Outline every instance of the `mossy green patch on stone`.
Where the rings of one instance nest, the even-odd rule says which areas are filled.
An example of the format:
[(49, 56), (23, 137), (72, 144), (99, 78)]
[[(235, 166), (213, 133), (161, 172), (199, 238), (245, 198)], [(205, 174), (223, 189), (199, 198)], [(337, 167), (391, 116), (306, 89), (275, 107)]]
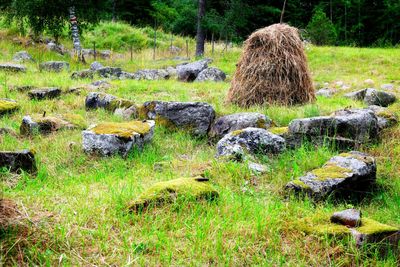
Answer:
[(151, 127), (148, 123), (140, 121), (130, 121), (132, 122), (116, 123), (102, 123), (97, 125), (93, 128), (91, 129), (90, 130), (97, 134), (113, 134), (118, 136), (122, 138), (129, 138), (136, 134), (144, 135), (150, 132)]
[(80, 115), (76, 114), (63, 114), (62, 117), (64, 119), (72, 124), (77, 126), (78, 127), (82, 129), (84, 129), (88, 127), (88, 125), (84, 117)]
[(256, 123), (257, 127), (260, 128), (266, 129), (267, 128), (265, 124), (266, 124), (266, 120), (262, 118), (259, 118)]
[(326, 164), (326, 165), (320, 168), (312, 170), (311, 173), (317, 177), (316, 179), (321, 181), (329, 179), (341, 179), (348, 178), (351, 174), (353, 172), (349, 169), (338, 166), (334, 164)]
[(379, 111), (376, 115), (383, 118), (390, 120), (397, 121), (398, 119), (397, 115), (393, 112), (389, 110), (381, 110), (383, 111)]
[(297, 179), (298, 180), (294, 180), (290, 182), (293, 183), (295, 185), (305, 189), (309, 189), (310, 187), (302, 181)]
[(374, 220), (366, 218), (363, 218), (362, 221), (361, 226), (357, 228), (356, 227), (357, 231), (363, 234), (378, 234), (395, 232), (399, 231), (399, 228), (380, 223)]
[(233, 131), (230, 133), (232, 136), (236, 136), (240, 135), (243, 131), (242, 128), (241, 130), (237, 130)]
[(4, 114), (7, 113), (12, 112), (18, 109), (19, 107), (18, 103), (4, 99), (0, 99), (0, 114)]
[(155, 184), (146, 190), (135, 200), (129, 204), (129, 210), (134, 211), (138, 211), (143, 209), (151, 205), (160, 205), (160, 204), (172, 202), (178, 199), (187, 200), (197, 200), (202, 199), (211, 200), (217, 198), (219, 195), (212, 185), (205, 181), (201, 181), (197, 180), (203, 178), (178, 178), (180, 179), (169, 180), (171, 181), (160, 182)]
[(269, 128), (268, 131), (274, 134), (279, 135), (284, 134), (288, 132), (288, 127), (271, 127), (273, 128)]
[(353, 158), (363, 162), (367, 164), (373, 163), (374, 162), (374, 158), (369, 156), (363, 156), (355, 154), (349, 153), (342, 153), (337, 156), (348, 158)]

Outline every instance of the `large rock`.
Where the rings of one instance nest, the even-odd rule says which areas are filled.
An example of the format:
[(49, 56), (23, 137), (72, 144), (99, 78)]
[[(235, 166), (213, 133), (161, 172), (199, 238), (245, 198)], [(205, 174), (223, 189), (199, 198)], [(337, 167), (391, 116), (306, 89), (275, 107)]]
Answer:
[(33, 62), (34, 60), (30, 54), (28, 52), (24, 51), (20, 51), (16, 53), (13, 57), (13, 61), (18, 62)]
[(68, 62), (62, 61), (47, 61), (49, 62), (44, 62), (39, 65), (40, 69), (42, 70), (54, 72), (60, 72), (64, 70), (69, 70), (70, 65), (69, 64)]
[(316, 169), (297, 179), (288, 183), (286, 186), (286, 190), (295, 192), (296, 193), (304, 193), (318, 200), (325, 198), (332, 194), (348, 195), (349, 193), (366, 191), (376, 180), (376, 163), (374, 158), (368, 155), (355, 151), (348, 153), (343, 153), (330, 159), (329, 161), (320, 168)]
[(91, 62), (90, 69), (90, 70), (94, 71), (98, 71), (96, 70), (103, 68), (104, 66), (100, 63), (96, 61), (92, 63)]
[(367, 89), (365, 94), (364, 101), (367, 105), (375, 105), (379, 106), (386, 107), (395, 102), (397, 100), (396, 99), (395, 95), (383, 91), (379, 91), (374, 89)]
[(349, 143), (353, 142), (356, 144), (368, 143), (377, 139), (379, 131), (378, 120), (373, 111), (365, 109), (346, 109), (337, 111), (330, 116), (324, 116), (300, 119), (293, 120), (289, 125), (288, 135), (294, 139), (300, 140), (304, 139), (310, 141), (317, 139), (323, 141), (325, 137), (332, 140), (330, 141), (348, 141)]
[(178, 179), (156, 183), (143, 192), (137, 199), (130, 203), (128, 207), (131, 212), (140, 212), (150, 207), (155, 207), (178, 201), (182, 201), (182, 203), (187, 203), (188, 201), (211, 200), (218, 198), (219, 194), (208, 181), (206, 178), (182, 178)]
[(145, 70), (140, 70), (133, 73), (122, 72), (120, 79), (125, 79), (144, 80), (156, 80), (169, 79), (170, 75), (169, 74), (166, 70), (162, 69), (143, 69)]
[(331, 222), (351, 227), (357, 227), (361, 225), (361, 211), (356, 209), (347, 209), (342, 211), (336, 212), (331, 216)]
[(229, 158), (240, 160), (247, 154), (255, 155), (260, 154), (275, 154), (283, 152), (285, 149), (285, 140), (281, 137), (277, 135), (271, 133), (264, 129), (258, 128), (254, 128), (251, 127), (240, 130), (236, 130), (224, 136), (217, 144), (217, 157), (225, 156)]
[(121, 76), (123, 72), (122, 72), (121, 68), (113, 67), (101, 67), (103, 68), (98, 68), (96, 71), (98, 75), (104, 78), (110, 78), (117, 79)]
[(48, 134), (59, 130), (70, 129), (84, 128), (85, 124), (84, 119), (78, 115), (66, 115), (62, 116), (48, 116), (44, 117), (34, 116), (35, 117), (28, 116), (24, 116), (20, 128), (20, 133), (23, 135), (44, 134)]
[(198, 102), (169, 102), (154, 101), (150, 102), (146, 102), (141, 108), (140, 114), (144, 117), (155, 121), (159, 124), (174, 129), (184, 129), (196, 136), (206, 136), (211, 125), (215, 117), (215, 112), (212, 106), (206, 103)]
[(118, 154), (125, 156), (134, 148), (142, 149), (145, 143), (150, 142), (153, 136), (155, 121), (130, 121), (132, 122), (120, 123), (102, 123), (89, 128), (89, 129), (82, 132), (83, 140), (83, 150), (87, 153), (97, 153), (103, 156), (108, 156)]
[(379, 106), (386, 107), (396, 101), (396, 99), (395, 95), (382, 91), (377, 90), (373, 88), (368, 88), (354, 92), (346, 94), (345, 93), (345, 97), (349, 98), (354, 100), (363, 101), (368, 105), (375, 105)]
[(50, 88), (45, 88), (35, 89), (28, 92), (28, 96), (32, 99), (40, 100), (47, 99), (52, 99), (60, 96), (61, 94), (61, 89), (56, 87), (48, 87)]
[(94, 72), (91, 70), (83, 70), (79, 71), (76, 71), (71, 74), (71, 79), (93, 79), (94, 75)]
[(178, 79), (179, 81), (190, 82), (194, 81), (197, 77), (199, 73), (208, 67), (208, 60), (201, 60), (195, 62), (184, 64), (178, 65), (177, 68), (176, 66)]
[(14, 112), (15, 111), (19, 108), (19, 106), (17, 102), (13, 100), (4, 98), (0, 98), (0, 115), (2, 115)]
[(0, 66), (0, 71), (15, 72), (26, 72), (26, 67), (22, 65), (18, 64), (5, 63), (1, 63)]
[(217, 68), (211, 67), (206, 69), (205, 69), (200, 72), (195, 80), (195, 81), (199, 82), (208, 81), (220, 82), (225, 81), (226, 77), (226, 74), (221, 70)]
[(33, 173), (37, 170), (36, 168), (36, 164), (34, 155), (31, 151), (27, 150), (23, 150), (23, 151), (12, 152), (6, 151), (1, 151), (0, 154), (0, 168), (5, 168), (12, 172), (20, 171), (21, 170)]
[(250, 127), (268, 129), (271, 124), (271, 120), (266, 116), (262, 114), (258, 113), (237, 113), (235, 114), (227, 115), (219, 118), (215, 120), (210, 129), (209, 136), (214, 139), (220, 139), (227, 134), (233, 131), (242, 129)]

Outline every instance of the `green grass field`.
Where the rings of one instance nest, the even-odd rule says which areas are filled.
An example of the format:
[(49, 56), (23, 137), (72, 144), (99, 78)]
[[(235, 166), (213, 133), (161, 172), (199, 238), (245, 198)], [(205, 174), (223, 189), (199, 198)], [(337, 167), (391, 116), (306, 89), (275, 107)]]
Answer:
[[(9, 265), (24, 263), (28, 265), (119, 266), (152, 265), (165, 266), (245, 266), (252, 265), (275, 266), (398, 266), (399, 260), (391, 253), (383, 258), (373, 247), (368, 251), (359, 251), (351, 240), (306, 235), (295, 226), (298, 220), (311, 216), (329, 216), (335, 211), (353, 206), (362, 210), (362, 215), (400, 228), (400, 126), (384, 131), (381, 143), (362, 149), (378, 158), (378, 187), (362, 202), (337, 204), (330, 200), (315, 204), (306, 199), (285, 199), (283, 188), (288, 181), (320, 166), (337, 152), (322, 147), (304, 146), (297, 150), (289, 151), (277, 156), (259, 158), (260, 162), (270, 166), (269, 174), (254, 176), (244, 163), (225, 162), (214, 159), (215, 147), (203, 139), (196, 139), (184, 132), (172, 132), (161, 127), (156, 127), (154, 139), (143, 151), (129, 154), (126, 159), (119, 156), (104, 158), (87, 155), (81, 149), (81, 130), (61, 131), (45, 136), (22, 137), (9, 135), (0, 135), (0, 150), (35, 149), (39, 169), (36, 177), (25, 174), (18, 176), (5, 172), (1, 173), (1, 184), (4, 197), (14, 200), (29, 220), (29, 231), (21, 236), (12, 232), (5, 234), (0, 262)], [(343, 93), (365, 87), (364, 79), (374, 79), (376, 87), (389, 82), (400, 88), (400, 49), (369, 49), (334, 47), (310, 47), (307, 52), (314, 80), (318, 83), (328, 82), (332, 85), (341, 80), (352, 88), (340, 91), (331, 99), (319, 97), (315, 104), (293, 107), (265, 106), (248, 109), (268, 115), (277, 126), (287, 126), (292, 119), (329, 114), (338, 109), (348, 107), (361, 107), (364, 103), (351, 101), (342, 97)], [(104, 110), (86, 111), (84, 106), (85, 92), (80, 95), (66, 94), (55, 100), (32, 101), (23, 93), (8, 90), (9, 85), (61, 86), (64, 90), (71, 86), (90, 83), (90, 80), (71, 81), (69, 72), (55, 74), (38, 71), (37, 63), (30, 63), (25, 74), (0, 74), (1, 96), (17, 100), (22, 106), (17, 113), (0, 117), (0, 127), (9, 127), (18, 132), (22, 117), (28, 114), (59, 114), (70, 113), (83, 115), (88, 124), (122, 120)], [(112, 81), (112, 86), (107, 93), (132, 100), (139, 104), (151, 100), (200, 101), (211, 103), (220, 115), (246, 110), (224, 102), (241, 48), (232, 48), (225, 54), (220, 46), (211, 65), (221, 68), (229, 75), (227, 81), (222, 83), (184, 83), (173, 80), (163, 81)], [(191, 177), (205, 172), (220, 193), (218, 202), (180, 203), (153, 209), (141, 214), (128, 214), (125, 206), (152, 183), (183, 177)], [(124, 56), (108, 61), (102, 61), (105, 65), (120, 66), (128, 72), (143, 68), (165, 67), (174, 63), (170, 60), (152, 61), (151, 49), (135, 54), (132, 63), (128, 51)], [(71, 62), (71, 70), (86, 68), (70, 58), (32, 48), (26, 48), (38, 61), (63, 59)], [(0, 62), (11, 61), (12, 55), (23, 48), (3, 39), (0, 43)], [(400, 102), (390, 106), (400, 116)], [(157, 58), (169, 55), (160, 51)]]

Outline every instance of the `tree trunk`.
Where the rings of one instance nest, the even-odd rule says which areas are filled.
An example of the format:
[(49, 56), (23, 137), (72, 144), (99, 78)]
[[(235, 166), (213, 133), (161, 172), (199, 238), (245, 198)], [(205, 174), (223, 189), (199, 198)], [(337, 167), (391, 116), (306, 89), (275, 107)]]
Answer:
[(79, 36), (79, 32), (78, 28), (77, 19), (75, 15), (75, 7), (73, 6), (69, 8), (70, 17), (71, 29), (71, 33), (73, 41), (74, 51), (80, 60), (81, 58), (82, 50)]
[(196, 56), (203, 56), (204, 54), (205, 34), (204, 27), (203, 29), (202, 22), (205, 15), (206, 1), (207, 0), (198, 0), (198, 6), (197, 25), (196, 44)]

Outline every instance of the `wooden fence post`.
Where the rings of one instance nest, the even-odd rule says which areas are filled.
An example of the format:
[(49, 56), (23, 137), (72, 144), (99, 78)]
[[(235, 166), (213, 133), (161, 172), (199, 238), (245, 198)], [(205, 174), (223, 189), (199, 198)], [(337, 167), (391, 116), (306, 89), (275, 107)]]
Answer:
[(97, 43), (93, 42), (94, 57), (94, 61), (98, 60), (97, 59), (96, 44)]
[(188, 59), (189, 57), (189, 42), (190, 41), (186, 40), (186, 55)]

